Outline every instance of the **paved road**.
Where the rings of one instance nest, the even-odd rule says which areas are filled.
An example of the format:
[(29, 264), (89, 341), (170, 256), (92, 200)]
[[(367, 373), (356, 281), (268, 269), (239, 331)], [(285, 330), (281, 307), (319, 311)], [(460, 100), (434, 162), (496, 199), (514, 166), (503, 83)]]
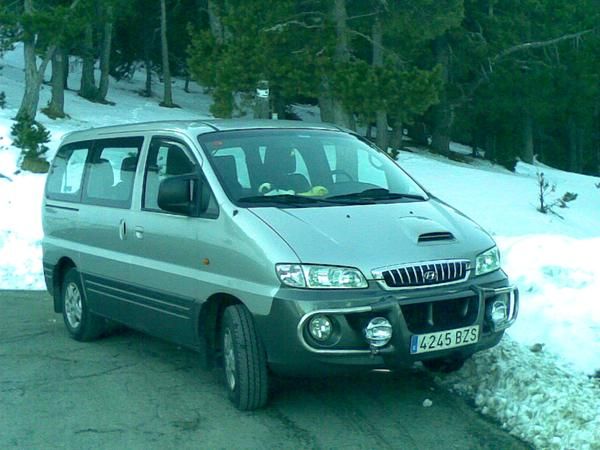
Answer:
[[(207, 372), (200, 368), (194, 353), (127, 329), (94, 343), (77, 343), (67, 336), (61, 316), (53, 313), (49, 296), (42, 292), (0, 291), (0, 449), (221, 449), (241, 448), (256, 449), (317, 449), (342, 448), (377, 449), (521, 449), (525, 446), (479, 416), (458, 398), (437, 388), (426, 373), (415, 371), (396, 374), (380, 372), (359, 377), (318, 380), (278, 380), (269, 408), (251, 413), (238, 412), (228, 403), (218, 370)], [(431, 408), (422, 407), (425, 399), (433, 400)]]

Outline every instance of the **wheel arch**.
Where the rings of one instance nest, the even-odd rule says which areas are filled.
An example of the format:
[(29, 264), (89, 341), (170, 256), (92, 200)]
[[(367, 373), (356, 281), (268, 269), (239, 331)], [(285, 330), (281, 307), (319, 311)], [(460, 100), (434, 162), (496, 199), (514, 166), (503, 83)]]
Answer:
[(55, 266), (53, 270), (52, 282), (53, 286), (53, 298), (54, 310), (57, 314), (62, 312), (62, 286), (65, 273), (70, 269), (77, 267), (71, 258), (66, 257), (62, 257)]
[(215, 362), (216, 356), (219, 350), (219, 334), (224, 310), (229, 306), (243, 303), (240, 299), (230, 294), (224, 293), (217, 293), (212, 295), (202, 304), (198, 317), (197, 325), (196, 329), (201, 346), (201, 353), (203, 353), (203, 362), (206, 368), (212, 368)]

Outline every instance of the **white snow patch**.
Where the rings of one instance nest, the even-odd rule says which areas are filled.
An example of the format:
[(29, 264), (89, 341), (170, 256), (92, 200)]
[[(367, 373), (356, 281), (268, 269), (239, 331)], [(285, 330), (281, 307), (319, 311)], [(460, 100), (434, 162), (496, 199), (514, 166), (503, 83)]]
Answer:
[(437, 377), (437, 382), (462, 395), (472, 399), (480, 412), (499, 421), (503, 428), (540, 449), (570, 449), (591, 450), (600, 448), (600, 437), (599, 380), (593, 380), (567, 366), (554, 355), (546, 354), (543, 350), (534, 352), (506, 336), (496, 348), (476, 354), (462, 369), (452, 374)]

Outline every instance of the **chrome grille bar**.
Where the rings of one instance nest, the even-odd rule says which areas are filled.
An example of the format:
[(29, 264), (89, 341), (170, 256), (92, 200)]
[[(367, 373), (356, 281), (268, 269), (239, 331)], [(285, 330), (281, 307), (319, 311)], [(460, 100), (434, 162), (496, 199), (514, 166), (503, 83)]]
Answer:
[(443, 260), (439, 261), (427, 261), (427, 262), (385, 267), (371, 271), (375, 278), (380, 281), (384, 288), (389, 289), (418, 288), (436, 286), (461, 282), (467, 279), (470, 275), (471, 265), (469, 260)]

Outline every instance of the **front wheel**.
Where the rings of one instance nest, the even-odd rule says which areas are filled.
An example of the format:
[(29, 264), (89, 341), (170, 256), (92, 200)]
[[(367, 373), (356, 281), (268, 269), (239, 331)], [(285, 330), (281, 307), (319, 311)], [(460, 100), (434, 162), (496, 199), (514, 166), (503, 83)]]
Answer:
[(75, 268), (71, 268), (66, 273), (64, 277), (61, 292), (63, 317), (67, 330), (72, 338), (79, 341), (89, 341), (95, 339), (101, 335), (105, 327), (105, 321), (100, 317), (90, 312), (87, 303), (83, 290), (79, 274)]
[(231, 402), (240, 410), (252, 410), (260, 408), (266, 404), (268, 396), (268, 374), (265, 351), (256, 333), (252, 316), (244, 306), (239, 304), (227, 307), (224, 312), (222, 325), (221, 340), (223, 355), (223, 365), (225, 382)]

